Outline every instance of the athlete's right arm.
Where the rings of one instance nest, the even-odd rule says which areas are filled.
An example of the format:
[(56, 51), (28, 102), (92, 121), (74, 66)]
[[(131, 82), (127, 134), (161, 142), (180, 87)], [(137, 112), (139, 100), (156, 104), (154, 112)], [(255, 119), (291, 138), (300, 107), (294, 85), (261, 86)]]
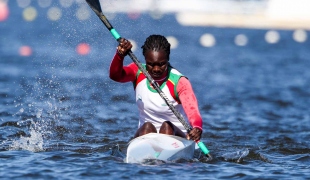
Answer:
[(121, 56), (117, 51), (114, 56), (110, 65), (110, 69), (109, 76), (111, 79), (117, 82), (127, 82), (134, 81), (136, 77), (136, 74), (138, 70), (138, 67), (133, 63), (130, 64), (126, 66), (123, 66), (124, 56)]

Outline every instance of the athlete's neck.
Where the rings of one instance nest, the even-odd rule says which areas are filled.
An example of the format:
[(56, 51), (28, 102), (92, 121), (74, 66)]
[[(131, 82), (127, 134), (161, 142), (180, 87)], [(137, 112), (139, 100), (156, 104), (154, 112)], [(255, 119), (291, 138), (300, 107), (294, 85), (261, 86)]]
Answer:
[(168, 72), (167, 70), (161, 77), (155, 79), (154, 77), (154, 79), (160, 86), (167, 78)]
[(167, 75), (162, 78), (160, 79), (153, 79), (157, 82), (164, 81), (167, 77)]

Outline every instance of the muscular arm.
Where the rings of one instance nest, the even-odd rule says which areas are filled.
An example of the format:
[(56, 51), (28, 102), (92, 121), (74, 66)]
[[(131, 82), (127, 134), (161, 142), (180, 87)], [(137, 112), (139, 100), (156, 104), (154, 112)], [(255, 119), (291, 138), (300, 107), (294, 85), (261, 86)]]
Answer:
[(136, 76), (137, 70), (138, 72), (138, 67), (133, 63), (130, 64), (126, 66), (123, 66), (124, 57), (120, 55), (117, 53), (115, 53), (115, 54), (112, 61), (110, 65), (110, 70), (109, 77), (113, 80), (119, 82), (127, 82), (134, 81)]
[(199, 128), (201, 131), (202, 129), (202, 120), (198, 107), (198, 103), (196, 97), (194, 93), (191, 85), (188, 79), (184, 77), (181, 77), (177, 86), (177, 91), (181, 102), (185, 112), (187, 116), (189, 121), (193, 128)]

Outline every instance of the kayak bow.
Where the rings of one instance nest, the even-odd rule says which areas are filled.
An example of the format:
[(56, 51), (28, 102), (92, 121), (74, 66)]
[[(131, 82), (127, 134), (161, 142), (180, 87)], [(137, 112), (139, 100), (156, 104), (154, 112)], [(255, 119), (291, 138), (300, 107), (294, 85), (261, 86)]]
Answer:
[(190, 160), (194, 158), (195, 145), (194, 141), (189, 140), (176, 136), (154, 133), (150, 133), (145, 135), (138, 137), (130, 141), (127, 149), (127, 153), (125, 161), (127, 163), (141, 163), (145, 162), (149, 160), (159, 160), (167, 162), (175, 161), (181, 159)]

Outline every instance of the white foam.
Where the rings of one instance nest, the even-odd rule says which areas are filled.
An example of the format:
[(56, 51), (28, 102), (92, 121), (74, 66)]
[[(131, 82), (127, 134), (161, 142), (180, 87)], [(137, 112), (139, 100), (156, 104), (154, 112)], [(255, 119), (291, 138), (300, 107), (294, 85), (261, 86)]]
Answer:
[(39, 152), (44, 151), (43, 144), (44, 144), (42, 132), (41, 134), (40, 130), (41, 128), (35, 123), (31, 120), (30, 133), (30, 137), (24, 137), (22, 136), (18, 139), (13, 141), (11, 145), (9, 147), (10, 150), (26, 150), (34, 152)]

